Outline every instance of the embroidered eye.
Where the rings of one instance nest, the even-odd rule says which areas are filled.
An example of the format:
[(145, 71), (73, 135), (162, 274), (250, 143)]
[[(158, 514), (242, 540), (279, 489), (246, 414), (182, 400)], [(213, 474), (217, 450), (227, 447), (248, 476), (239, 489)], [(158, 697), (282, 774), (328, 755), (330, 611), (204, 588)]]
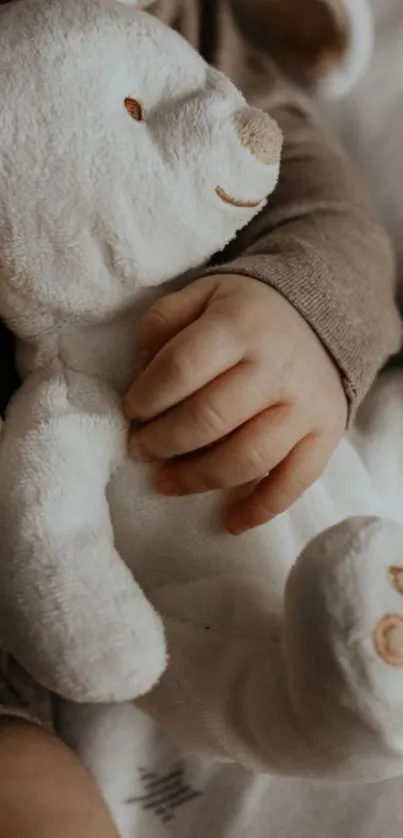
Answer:
[(140, 102), (135, 99), (131, 97), (126, 97), (124, 101), (124, 106), (130, 117), (137, 121), (143, 121), (143, 111)]

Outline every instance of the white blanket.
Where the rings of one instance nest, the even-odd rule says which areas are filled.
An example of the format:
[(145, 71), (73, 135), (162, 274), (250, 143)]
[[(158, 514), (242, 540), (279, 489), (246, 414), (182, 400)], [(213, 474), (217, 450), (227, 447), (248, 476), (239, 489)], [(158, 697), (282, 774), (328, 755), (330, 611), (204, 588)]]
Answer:
[[(365, 786), (322, 784), (254, 775), (238, 767), (216, 765), (185, 757), (174, 748), (163, 734), (133, 706), (93, 708), (89, 707), (75, 708), (65, 705), (61, 712), (61, 728), (93, 772), (118, 824), (122, 838), (159, 838), (170, 835), (176, 838), (323, 838), (401, 838), (403, 827), (403, 779)], [(367, 77), (346, 103), (332, 109), (331, 118), (367, 176), (378, 204), (395, 238), (399, 257), (403, 258), (403, 238), (400, 233), (403, 217), (403, 200), (398, 189), (398, 175), (403, 168), (403, 141), (402, 108), (395, 103), (403, 98), (403, 8), (400, 0), (373, 0), (378, 20), (378, 45), (376, 55)], [(403, 374), (396, 373), (384, 378), (363, 409), (354, 436), (393, 516), (401, 517), (403, 489)]]
[(69, 730), (70, 738), (94, 773), (115, 818), (122, 838), (382, 838), (401, 838), (403, 830), (403, 779), (364, 786), (321, 784), (255, 775), (235, 766), (221, 766), (184, 758), (137, 710), (126, 705), (120, 708), (90, 709), (82, 708), (74, 713), (74, 721), (65, 713), (64, 724)]

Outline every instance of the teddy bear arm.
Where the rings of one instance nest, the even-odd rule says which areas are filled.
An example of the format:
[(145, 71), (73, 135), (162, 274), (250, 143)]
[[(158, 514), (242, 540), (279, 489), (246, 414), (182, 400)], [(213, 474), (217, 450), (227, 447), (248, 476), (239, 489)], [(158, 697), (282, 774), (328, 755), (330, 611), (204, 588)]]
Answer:
[(3, 555), (8, 555), (0, 570), (0, 638), (3, 648), (15, 656), (33, 677), (52, 690), (76, 701), (110, 701), (131, 698), (151, 687), (165, 666), (165, 640), (160, 620), (115, 549), (106, 491), (111, 474), (125, 454), (126, 429), (121, 410), (114, 396), (95, 379), (63, 369), (51, 369), (28, 378), (11, 403), (2, 432), (0, 448), (0, 513), (3, 524)]

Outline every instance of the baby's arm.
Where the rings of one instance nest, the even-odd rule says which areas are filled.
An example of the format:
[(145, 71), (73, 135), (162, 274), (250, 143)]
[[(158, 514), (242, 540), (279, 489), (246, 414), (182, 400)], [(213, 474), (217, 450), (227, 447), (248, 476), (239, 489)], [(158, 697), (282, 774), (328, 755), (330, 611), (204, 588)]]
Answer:
[(0, 568), (0, 641), (2, 648), (13, 655), (33, 677), (50, 689), (76, 701), (124, 700), (149, 689), (165, 666), (165, 641), (160, 621), (116, 551), (106, 492), (111, 475), (123, 460), (126, 449), (126, 427), (117, 397), (97, 380), (55, 365), (29, 377), (11, 401), (3, 428), (0, 447), (0, 519), (2, 523), (2, 555), (9, 558)]
[[(302, 21), (298, 0), (291, 0), (282, 14), (279, 3), (239, 4), (236, 19), (228, 14), (223, 23), (215, 46), (217, 63), (244, 91), (251, 104), (268, 111), (281, 127), (284, 137), (280, 182), (262, 214), (252, 222), (226, 254), (220, 272), (239, 272), (262, 281), (279, 291), (300, 313), (319, 336), (341, 374), (352, 415), (389, 355), (397, 350), (401, 337), (401, 325), (394, 299), (395, 287), (395, 265), (388, 237), (374, 215), (356, 172), (334, 138), (321, 127), (311, 99), (285, 77), (278, 67), (293, 68), (306, 82), (319, 77), (338, 60), (337, 44), (350, 39), (352, 50), (358, 38), (362, 58), (366, 55), (362, 39), (368, 35), (369, 20), (364, 8), (354, 15), (348, 3), (323, 2), (321, 29), (317, 3), (306, 3), (315, 10)], [(336, 5), (340, 7), (340, 15), (335, 12)]]
[(307, 99), (281, 78), (275, 67), (268, 60), (262, 68), (270, 92), (267, 98), (267, 107), (282, 129), (285, 137), (279, 185), (264, 211), (241, 235), (225, 257), (225, 263), (218, 268), (219, 272), (241, 273), (261, 280), (277, 290), (298, 310), (320, 338), (340, 372), (352, 415), (368, 391), (377, 373), (387, 358), (400, 347), (401, 327), (395, 301), (395, 269), (391, 246), (386, 233), (374, 215), (356, 173), (334, 138), (323, 129)]
[(0, 721), (0, 838), (52, 838), (86, 838), (91, 835), (100, 838), (119, 838), (116, 829), (90, 775), (63, 743), (50, 733), (36, 725), (22, 720), (2, 717)]

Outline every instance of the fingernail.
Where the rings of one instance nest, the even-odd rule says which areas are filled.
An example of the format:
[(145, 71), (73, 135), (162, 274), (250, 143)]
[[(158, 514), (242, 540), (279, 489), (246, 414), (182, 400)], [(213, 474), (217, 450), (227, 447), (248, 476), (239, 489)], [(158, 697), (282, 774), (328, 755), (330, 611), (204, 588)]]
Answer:
[(247, 531), (250, 527), (243, 521), (241, 516), (233, 513), (227, 516), (225, 524), (227, 529), (229, 533), (235, 536), (241, 535)]
[(181, 485), (175, 479), (164, 473), (160, 473), (157, 478), (157, 487), (160, 493), (164, 495), (173, 497), (177, 496), (178, 497), (184, 495), (185, 491)]
[(235, 536), (239, 536), (245, 533), (249, 528), (237, 522), (232, 522), (228, 524), (227, 525), (227, 529), (230, 534)]
[(137, 440), (135, 436), (132, 436), (129, 440), (129, 453), (132, 459), (142, 461), (140, 462), (151, 464), (157, 462), (157, 459), (151, 455), (149, 451)]

